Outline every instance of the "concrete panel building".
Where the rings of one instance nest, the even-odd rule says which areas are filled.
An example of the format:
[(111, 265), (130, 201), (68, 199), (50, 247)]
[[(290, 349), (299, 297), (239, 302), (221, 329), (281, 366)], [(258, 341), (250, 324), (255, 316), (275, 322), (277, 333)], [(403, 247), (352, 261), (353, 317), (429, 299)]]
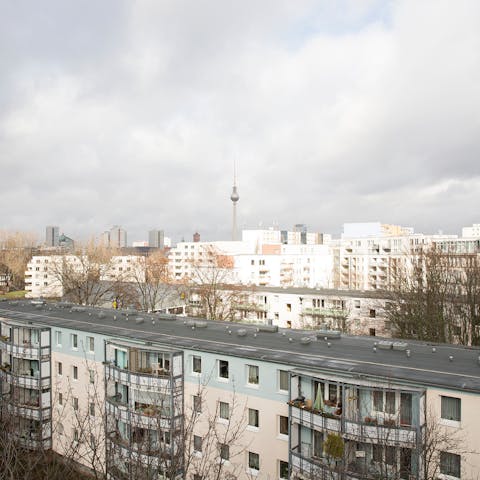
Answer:
[[(61, 454), (68, 441), (76, 442), (83, 454), (78, 459), (88, 467), (94, 465), (91, 445), (101, 445), (102, 461), (109, 479), (188, 479), (209, 478), (202, 466), (206, 464), (238, 479), (352, 480), (389, 479), (418, 480), (431, 477), (446, 480), (475, 479), (480, 467), (478, 451), (480, 426), (477, 412), (480, 399), (480, 371), (478, 350), (447, 345), (429, 345), (344, 336), (336, 332), (296, 332), (264, 326), (250, 326), (160, 315), (23, 301), (0, 304), (1, 402), (16, 421), (14, 434), (26, 448), (50, 448)], [(91, 423), (87, 438), (76, 421), (85, 412)], [(433, 451), (429, 449), (431, 435), (439, 435)], [(227, 436), (235, 425), (240, 425), (234, 438)], [(459, 438), (455, 443), (440, 440)], [(195, 423), (189, 423), (193, 411)]]

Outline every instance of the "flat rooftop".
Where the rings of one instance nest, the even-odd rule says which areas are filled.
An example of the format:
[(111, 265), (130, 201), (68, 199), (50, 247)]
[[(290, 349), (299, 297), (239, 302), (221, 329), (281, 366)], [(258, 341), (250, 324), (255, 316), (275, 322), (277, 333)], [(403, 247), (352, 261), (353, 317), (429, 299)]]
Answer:
[(280, 329), (276, 332), (263, 331), (262, 325), (211, 321), (196, 318), (138, 312), (130, 310), (117, 310), (89, 307), (83, 307), (62, 303), (49, 303), (42, 305), (32, 301), (0, 301), (0, 318), (23, 323), (30, 322), (55, 328), (59, 327), (101, 334), (116, 339), (129, 339), (147, 342), (153, 342), (173, 348), (195, 350), (277, 363), (312, 372), (325, 371), (360, 378), (380, 379), (418, 386), (439, 387), (480, 393), (480, 348), (444, 344), (431, 344), (414, 341), (397, 341), (408, 343), (405, 350), (384, 349), (384, 342), (394, 342), (395, 340), (376, 337), (352, 336), (342, 334), (340, 338), (326, 338), (320, 331)]

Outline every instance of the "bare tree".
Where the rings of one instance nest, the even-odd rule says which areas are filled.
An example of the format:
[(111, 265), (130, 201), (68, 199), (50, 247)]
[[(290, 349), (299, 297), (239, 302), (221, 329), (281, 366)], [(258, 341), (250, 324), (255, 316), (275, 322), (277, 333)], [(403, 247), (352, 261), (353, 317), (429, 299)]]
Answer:
[(27, 264), (36, 245), (36, 240), (33, 234), (22, 232), (10, 232), (0, 231), (0, 274), (4, 279), (5, 286), (7, 291), (12, 290), (23, 290), (25, 286), (25, 273)]
[(389, 301), (386, 307), (386, 317), (391, 323), (395, 335), (401, 338), (408, 338), (438, 342), (445, 342), (477, 345), (480, 341), (480, 261), (477, 253), (468, 253), (460, 254), (444, 250), (435, 245), (415, 251), (405, 257), (404, 267), (396, 269), (396, 276), (389, 294)]
[(242, 287), (235, 285), (234, 266), (233, 257), (220, 253), (215, 247), (209, 246), (203, 249), (201, 260), (196, 260), (192, 262), (191, 275), (188, 281), (190, 292), (190, 303), (196, 305), (195, 314), (213, 320), (232, 321), (236, 318), (237, 306), (242, 295)]
[(164, 251), (158, 251), (143, 257), (137, 257), (133, 265), (132, 277), (137, 293), (139, 308), (144, 311), (155, 311), (162, 310), (168, 307), (173, 299), (177, 296), (179, 285), (173, 281), (169, 268), (168, 261)]
[(52, 257), (49, 268), (51, 274), (60, 285), (63, 291), (63, 295), (66, 299), (82, 305), (98, 305), (112, 298), (122, 287), (127, 272), (122, 271), (115, 265), (116, 251), (96, 244), (92, 241), (84, 246), (80, 246), (71, 254)]

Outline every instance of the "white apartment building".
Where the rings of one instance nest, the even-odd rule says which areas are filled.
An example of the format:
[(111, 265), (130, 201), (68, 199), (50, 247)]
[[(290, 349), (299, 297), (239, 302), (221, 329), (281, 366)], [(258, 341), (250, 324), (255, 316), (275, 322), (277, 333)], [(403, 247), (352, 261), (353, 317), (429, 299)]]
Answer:
[[(64, 293), (63, 285), (61, 280), (63, 271), (66, 265), (80, 272), (88, 268), (88, 261), (85, 256), (81, 258), (74, 255), (51, 255), (47, 256), (33, 256), (27, 265), (25, 276), (25, 280), (26, 298), (61, 298)], [(145, 277), (145, 271), (144, 267), (145, 261), (145, 257), (128, 255), (129, 256), (113, 256), (105, 263), (101, 265), (101, 273), (100, 280), (130, 282), (144, 281)]]
[[(352, 334), (390, 337), (392, 333), (385, 311), (389, 299), (381, 292), (366, 292), (345, 290), (271, 287), (245, 287), (245, 290), (227, 291), (225, 297), (236, 304), (236, 320), (243, 322), (250, 322), (276, 326), (281, 328), (327, 330), (338, 330)], [(188, 300), (187, 310), (190, 315), (196, 316), (202, 312), (201, 298), (193, 289)]]
[(480, 238), (480, 224), (472, 224), (472, 226), (462, 228), (462, 237), (471, 238)]

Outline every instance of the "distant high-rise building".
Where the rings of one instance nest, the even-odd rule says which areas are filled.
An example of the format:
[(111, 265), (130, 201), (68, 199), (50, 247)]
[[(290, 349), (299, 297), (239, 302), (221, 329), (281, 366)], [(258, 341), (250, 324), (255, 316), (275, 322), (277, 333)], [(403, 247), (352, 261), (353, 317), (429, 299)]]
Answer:
[(47, 226), (46, 229), (46, 238), (45, 243), (47, 247), (55, 247), (59, 246), (59, 227), (57, 226)]
[(152, 230), (150, 231), (149, 232), (148, 241), (148, 245), (149, 247), (158, 248), (164, 248), (164, 231), (162, 230)]
[(74, 240), (62, 233), (59, 237), (59, 246), (65, 249), (69, 250), (73, 250), (74, 248)]
[(127, 232), (121, 226), (115, 225), (110, 229), (109, 236), (109, 246), (113, 248), (122, 248), (127, 246)]
[(293, 232), (299, 232), (300, 234), (300, 244), (306, 244), (307, 242), (307, 226), (304, 224), (296, 224), (295, 223)]

